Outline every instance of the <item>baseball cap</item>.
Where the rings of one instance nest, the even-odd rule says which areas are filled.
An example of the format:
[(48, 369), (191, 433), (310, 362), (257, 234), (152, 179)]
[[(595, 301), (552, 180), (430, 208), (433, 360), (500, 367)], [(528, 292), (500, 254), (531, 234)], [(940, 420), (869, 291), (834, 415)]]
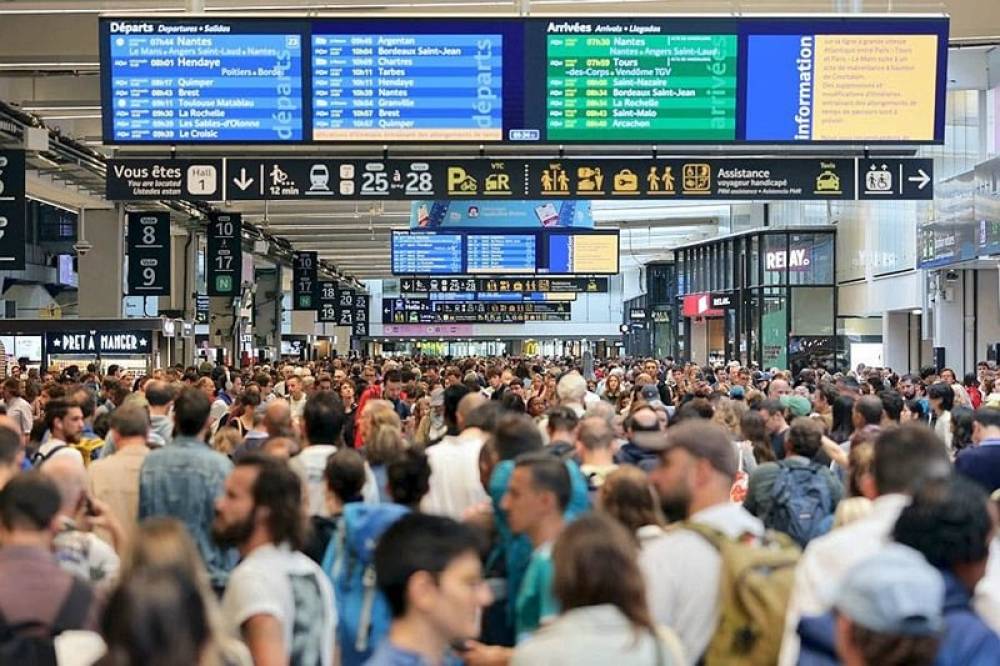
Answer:
[(729, 394), (730, 398), (735, 399), (743, 399), (745, 396), (745, 392), (743, 386), (733, 386), (730, 390)]
[(653, 384), (645, 384), (640, 390), (640, 396), (644, 402), (651, 402), (655, 400), (660, 400), (660, 395), (657, 387)]
[(939, 632), (943, 625), (944, 582), (940, 572), (929, 564), (920, 552), (902, 544), (891, 543), (874, 556), (859, 563), (848, 572), (834, 602), (834, 607), (853, 622), (876, 632), (894, 635), (925, 636)]
[(727, 431), (712, 422), (701, 419), (694, 419), (685, 421), (667, 430), (665, 437), (659, 438), (659, 446), (642, 446), (648, 450), (667, 451), (674, 448), (686, 449), (694, 458), (705, 459), (718, 471), (733, 479), (739, 470), (736, 450)]
[(812, 410), (811, 402), (805, 397), (796, 395), (785, 395), (780, 398), (781, 405), (789, 410), (794, 417), (799, 417), (808, 416)]
[(760, 371), (756, 371), (753, 375), (753, 381), (756, 383), (763, 381), (770, 381), (771, 377), (770, 373)]

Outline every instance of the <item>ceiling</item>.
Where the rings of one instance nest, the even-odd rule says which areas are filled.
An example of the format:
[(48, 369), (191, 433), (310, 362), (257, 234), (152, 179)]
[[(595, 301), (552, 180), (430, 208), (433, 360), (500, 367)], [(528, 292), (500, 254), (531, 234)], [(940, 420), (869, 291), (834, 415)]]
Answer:
[[(765, 2), (733, 2), (724, 0), (632, 1), (576, 0), (343, 0), (331, 2), (293, 0), (0, 0), (0, 98), (38, 116), (46, 125), (107, 155), (113, 152), (101, 146), (97, 42), (97, 17), (101, 12), (162, 13), (199, 9), (208, 13), (231, 12), (340, 15), (347, 13), (387, 14), (516, 14), (529, 11), (534, 14), (606, 13), (610, 14), (778, 12), (785, 13), (825, 12), (850, 9), (853, 3), (780, 0)], [(402, 202), (367, 203), (249, 202), (226, 207), (243, 212), (247, 220), (289, 240), (296, 249), (315, 250), (346, 274), (362, 278), (389, 277), (389, 230), (408, 226), (410, 204)], [(672, 246), (713, 236), (726, 229), (733, 210), (730, 205), (594, 202), (594, 214), (599, 227), (621, 227), (622, 268), (664, 256)], [(39, 162), (36, 157), (29, 187), (33, 195), (72, 207), (106, 205), (100, 201), (101, 181), (92, 171), (68, 164)], [(952, 12), (955, 37), (1000, 35), (1000, 4), (969, 0), (886, 2), (864, 2), (865, 11)], [(305, 147), (290, 151), (314, 154), (338, 152), (332, 147)], [(440, 149), (407, 148), (408, 154), (431, 155)], [(250, 154), (239, 149), (227, 151), (227, 155)], [(615, 153), (636, 152), (637, 148), (621, 148)]]

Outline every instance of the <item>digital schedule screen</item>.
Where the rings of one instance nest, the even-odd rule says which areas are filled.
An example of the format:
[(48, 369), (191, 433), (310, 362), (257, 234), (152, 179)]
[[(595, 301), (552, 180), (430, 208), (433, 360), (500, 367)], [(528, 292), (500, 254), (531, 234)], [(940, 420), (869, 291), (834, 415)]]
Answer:
[(315, 34), (312, 38), (313, 70), (313, 138), (318, 141), (389, 141), (438, 140), (499, 141), (503, 140), (502, 97), (502, 36), (497, 34), (387, 34)]
[[(393, 230), (391, 238), (391, 264), (393, 273), (399, 275), (532, 275), (536, 274), (569, 275), (579, 274), (610, 275), (618, 273), (619, 235), (617, 230), (549, 230), (479, 232), (467, 231), (448, 232), (427, 230), (415, 231)], [(438, 290), (432, 283), (431, 291)]]
[(173, 142), (180, 143), (225, 142), (281, 142), (300, 141), (304, 138), (302, 34), (299, 28), (277, 24), (264, 32), (265, 24), (254, 22), (207, 23), (203, 21), (142, 22), (112, 29), (102, 44), (108, 56), (102, 60), (105, 137), (113, 143)]
[(575, 35), (549, 34), (546, 38), (548, 96), (546, 130), (548, 140), (583, 141), (625, 141), (644, 140), (683, 141), (733, 141), (736, 137), (737, 35), (679, 35), (675, 34), (635, 35)]
[(942, 143), (949, 21), (943, 16), (756, 17), (706, 16), (507, 18), (450, 17), (236, 18), (216, 17), (100, 19), (103, 131), (107, 144), (316, 144), (411, 143), (543, 144)]

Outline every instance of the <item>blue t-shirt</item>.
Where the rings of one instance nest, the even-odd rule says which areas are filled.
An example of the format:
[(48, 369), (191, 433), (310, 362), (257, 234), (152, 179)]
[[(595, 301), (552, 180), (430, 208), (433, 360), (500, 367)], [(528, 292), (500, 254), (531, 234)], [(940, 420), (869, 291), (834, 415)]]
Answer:
[[(420, 654), (404, 649), (393, 644), (388, 640), (384, 640), (365, 664), (365, 666), (434, 666)], [(443, 666), (462, 666), (462, 661), (449, 652), (445, 654), (442, 662)]]
[(527, 566), (517, 596), (515, 608), (515, 623), (516, 639), (518, 643), (522, 642), (541, 626), (542, 622), (559, 615), (559, 608), (552, 591), (554, 572), (552, 560), (552, 543), (542, 545), (533, 552)]

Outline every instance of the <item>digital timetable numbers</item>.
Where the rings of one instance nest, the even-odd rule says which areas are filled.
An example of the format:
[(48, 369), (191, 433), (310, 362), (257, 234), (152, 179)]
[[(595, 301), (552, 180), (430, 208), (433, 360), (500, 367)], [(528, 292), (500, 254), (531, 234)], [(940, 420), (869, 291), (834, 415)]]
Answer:
[(548, 18), (534, 16), (511, 18), (442, 17), (242, 18), (100, 18), (103, 138), (108, 144), (291, 143), (719, 143), (942, 143), (949, 25), (947, 17), (683, 16)]

